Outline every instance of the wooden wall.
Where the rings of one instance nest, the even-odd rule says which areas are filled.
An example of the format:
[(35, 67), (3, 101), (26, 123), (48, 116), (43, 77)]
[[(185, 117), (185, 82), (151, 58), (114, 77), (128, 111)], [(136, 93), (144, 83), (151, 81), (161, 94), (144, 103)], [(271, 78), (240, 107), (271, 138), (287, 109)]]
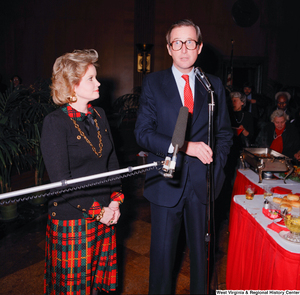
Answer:
[[(182, 18), (189, 18), (199, 25), (202, 31), (204, 43), (202, 63), (211, 68), (217, 75), (222, 76), (222, 61), (230, 56), (232, 38), (234, 42), (234, 57), (246, 59), (259, 58), (264, 61), (264, 79), (272, 79), (284, 85), (300, 86), (298, 70), (299, 66), (299, 27), (296, 23), (297, 19), (296, 1), (266, 0), (254, 0), (260, 12), (259, 20), (251, 27), (240, 27), (234, 21), (231, 14), (232, 7), (237, 0), (113, 0), (109, 1), (97, 0), (38, 0), (2, 0), (0, 6), (0, 34), (1, 38), (0, 57), (0, 72), (6, 85), (13, 74), (22, 76), (24, 84), (31, 84), (39, 77), (50, 78), (53, 63), (58, 56), (75, 49), (94, 48), (100, 53), (98, 77), (102, 85), (102, 98), (109, 104), (118, 97), (129, 92), (142, 81), (136, 77), (136, 42), (153, 42), (152, 57), (152, 71), (164, 69), (171, 65), (171, 59), (166, 52), (165, 33), (172, 22)], [(142, 33), (138, 28), (146, 26)]]
[(8, 80), (14, 73), (21, 76), (25, 84), (33, 83), (38, 77), (47, 78), (51, 77), (53, 63), (58, 56), (76, 49), (95, 48), (99, 54), (99, 64), (98, 77), (104, 86), (103, 93), (111, 98), (117, 97), (122, 94), (130, 92), (133, 86), (134, 26), (134, 0), (121, 1), (67, 0), (36, 1), (30, 0), (26, 1), (18, 1), (19, 6), (7, 1), (6, 8), (7, 14), (1, 20), (1, 25), (4, 42), (0, 58), (2, 75)]

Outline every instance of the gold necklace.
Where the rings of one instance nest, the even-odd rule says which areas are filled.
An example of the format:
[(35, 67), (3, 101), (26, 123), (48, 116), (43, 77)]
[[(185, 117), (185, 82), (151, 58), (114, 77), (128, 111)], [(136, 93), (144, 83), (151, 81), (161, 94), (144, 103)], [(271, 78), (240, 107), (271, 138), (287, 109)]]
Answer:
[[(74, 124), (75, 128), (79, 131), (79, 133), (81, 136), (77, 136), (77, 139), (80, 140), (82, 135), (86, 141), (91, 147), (94, 153), (100, 158), (102, 155), (102, 151), (103, 147), (102, 138), (100, 131), (100, 129), (98, 125), (96, 117), (94, 120), (95, 124), (95, 125), (98, 131), (97, 132), (97, 136), (99, 140), (99, 152), (96, 151), (96, 149), (80, 128), (79, 126), (73, 118), (70, 118)], [(101, 118), (99, 114), (96, 110), (94, 110), (99, 117)]]

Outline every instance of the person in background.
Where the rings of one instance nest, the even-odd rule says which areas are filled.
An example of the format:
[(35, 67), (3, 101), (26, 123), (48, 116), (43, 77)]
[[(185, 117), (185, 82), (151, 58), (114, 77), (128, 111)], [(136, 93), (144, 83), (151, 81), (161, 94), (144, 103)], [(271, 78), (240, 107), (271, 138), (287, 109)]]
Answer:
[(295, 118), (295, 110), (294, 110), (289, 106), (289, 102), (291, 97), (290, 93), (285, 91), (280, 91), (275, 94), (275, 107), (274, 105), (269, 107), (267, 110), (265, 120), (267, 122), (269, 122), (271, 114), (276, 110), (283, 110), (285, 114), (287, 114), (289, 118), (288, 121), (291, 123), (293, 123)]
[(184, 220), (187, 243), (190, 251), (190, 294), (205, 294), (205, 236), (207, 189), (207, 170), (210, 163), (214, 162), (215, 196), (219, 195), (225, 176), (223, 171), (232, 142), (232, 131), (226, 103), (225, 91), (219, 78), (211, 75), (207, 75), (215, 92), (216, 105), (218, 110), (215, 117), (214, 140), (215, 145), (213, 150), (207, 145), (208, 133), (208, 93), (196, 77), (193, 66), (203, 47), (202, 36), (199, 27), (189, 20), (182, 20), (173, 24), (168, 31), (166, 37), (168, 54), (172, 57), (173, 65), (169, 69), (149, 74), (143, 80), (142, 91), (135, 130), (135, 134), (138, 144), (149, 152), (148, 161), (163, 161), (167, 155), (172, 155), (173, 151), (171, 141), (180, 108), (184, 105), (189, 108), (189, 116), (185, 143), (177, 156), (175, 172), (172, 179), (167, 179), (155, 171), (147, 172), (144, 196), (151, 202), (151, 237), (150, 260), (149, 294), (171, 294), (174, 281), (173, 275), (176, 252), (181, 225)]
[(230, 95), (231, 98), (233, 111), (231, 117), (231, 124), (234, 130), (234, 143), (232, 147), (238, 148), (240, 151), (244, 147), (248, 147), (252, 144), (254, 137), (254, 123), (252, 114), (246, 111), (245, 112), (246, 100), (246, 96), (241, 94), (240, 92), (231, 92)]
[(18, 75), (14, 75), (10, 80), (11, 84), (12, 82), (13, 89), (17, 88), (18, 87), (22, 84), (22, 80)]
[(277, 105), (277, 109), (280, 109), (284, 111), (289, 117), (289, 121), (292, 123), (294, 119), (294, 113), (289, 106), (289, 103), (291, 96), (288, 92), (277, 92), (275, 96), (275, 100)]
[[(119, 204), (123, 202), (123, 197), (120, 181), (108, 181), (102, 184), (95, 185), (92, 179), (72, 186), (65, 190), (58, 192), (54, 189), (54, 197), (49, 200), (48, 209), (49, 213), (46, 234), (46, 265), (44, 281), (44, 294), (95, 294), (103, 290), (107, 292), (116, 290), (117, 283), (116, 239), (115, 226), (120, 216)], [(99, 55), (94, 49), (89, 50), (76, 50), (71, 53), (67, 53), (56, 59), (53, 67), (52, 84), (52, 96), (54, 103), (60, 107), (45, 117), (43, 124), (41, 143), (41, 149), (47, 171), (51, 182), (55, 182), (102, 173), (118, 169), (119, 166), (109, 126), (103, 109), (93, 106), (89, 103), (99, 97), (99, 83), (96, 78), (96, 63)], [(74, 189), (76, 185), (80, 185), (80, 189)]]
[(234, 182), (236, 175), (236, 171), (239, 167), (240, 161), (240, 156), (243, 148), (250, 147), (254, 142), (254, 120), (252, 114), (246, 111), (245, 112), (246, 100), (246, 96), (237, 91), (230, 92), (231, 101), (231, 105), (229, 111), (231, 121), (231, 125), (234, 133), (233, 138), (233, 143), (230, 149), (227, 162), (224, 169), (226, 176), (223, 187), (221, 192), (222, 198), (218, 198), (216, 202), (216, 215), (218, 219), (217, 222), (222, 222), (223, 220), (228, 218), (229, 214), (231, 199), (231, 195)]
[(281, 109), (277, 109), (272, 113), (270, 118), (271, 122), (267, 123), (260, 132), (256, 140), (257, 147), (265, 148), (269, 148), (278, 152), (292, 159), (299, 156), (295, 155), (300, 149), (300, 138), (296, 128), (292, 123), (289, 123), (289, 116)]
[(247, 111), (253, 115), (254, 119), (258, 120), (262, 117), (264, 109), (268, 104), (268, 101), (264, 99), (263, 98), (262, 96), (258, 94), (253, 92), (253, 87), (249, 82), (245, 82), (243, 86), (243, 93), (245, 94), (247, 101), (246, 99), (247, 102), (245, 106), (245, 111)]
[(271, 103), (269, 99), (269, 98), (260, 94), (254, 92), (254, 88), (253, 85), (248, 82), (246, 82), (243, 86), (243, 92), (246, 96), (247, 100), (246, 99), (247, 102), (244, 108), (244, 111), (246, 111), (252, 114), (254, 121), (254, 137), (256, 137), (264, 124), (265, 112), (267, 108)]

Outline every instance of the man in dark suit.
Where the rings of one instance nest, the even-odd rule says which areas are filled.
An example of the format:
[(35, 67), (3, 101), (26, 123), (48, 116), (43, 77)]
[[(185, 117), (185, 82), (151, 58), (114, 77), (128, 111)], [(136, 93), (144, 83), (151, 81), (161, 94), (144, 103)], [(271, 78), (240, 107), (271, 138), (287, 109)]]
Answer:
[(185, 223), (186, 241), (190, 251), (190, 294), (205, 294), (205, 226), (207, 191), (207, 174), (208, 164), (214, 162), (215, 196), (219, 193), (225, 176), (223, 171), (232, 142), (232, 132), (226, 103), (225, 92), (220, 79), (207, 74), (215, 93), (214, 146), (213, 150), (207, 145), (208, 133), (208, 101), (209, 95), (200, 82), (196, 79), (193, 66), (202, 49), (202, 37), (199, 27), (189, 20), (182, 20), (172, 25), (166, 36), (168, 53), (173, 58), (173, 66), (166, 70), (150, 74), (144, 78), (135, 132), (137, 143), (149, 151), (148, 161), (163, 161), (168, 154), (173, 153), (171, 141), (180, 108), (185, 104), (187, 83), (182, 75), (188, 75), (190, 90), (188, 96), (192, 96), (192, 102), (194, 106), (190, 109), (185, 143), (178, 153), (175, 172), (173, 179), (167, 179), (155, 171), (150, 171), (147, 175), (144, 195), (151, 203), (151, 237), (149, 294), (170, 294), (172, 289), (172, 274), (174, 266), (176, 250), (182, 219)]
[(254, 92), (254, 88), (249, 82), (245, 82), (243, 86), (243, 92), (246, 96), (247, 100), (247, 102), (244, 108), (244, 112), (248, 112), (251, 113), (254, 119), (254, 138), (256, 138), (259, 132), (264, 124), (264, 117), (266, 113), (266, 110), (269, 104), (271, 104), (270, 99), (260, 94)]
[(260, 119), (261, 115), (261, 107), (263, 111), (263, 107), (267, 106), (262, 104), (263, 100), (256, 94), (252, 92), (253, 89), (252, 85), (248, 82), (243, 84), (243, 91), (246, 96), (247, 100), (246, 106), (244, 107), (244, 111), (246, 111), (252, 114), (252, 115), (256, 120)]

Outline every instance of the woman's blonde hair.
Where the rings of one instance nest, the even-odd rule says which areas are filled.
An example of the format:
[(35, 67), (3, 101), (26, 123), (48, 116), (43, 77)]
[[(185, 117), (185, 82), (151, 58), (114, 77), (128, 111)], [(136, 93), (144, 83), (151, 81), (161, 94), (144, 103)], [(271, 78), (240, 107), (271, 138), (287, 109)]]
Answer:
[(60, 57), (56, 59), (53, 68), (52, 78), (51, 93), (54, 103), (58, 105), (62, 105), (70, 102), (70, 97), (74, 96), (74, 86), (79, 84), (82, 78), (90, 65), (97, 66), (98, 54), (96, 50), (92, 49), (86, 50), (75, 50), (71, 53), (67, 53)]

